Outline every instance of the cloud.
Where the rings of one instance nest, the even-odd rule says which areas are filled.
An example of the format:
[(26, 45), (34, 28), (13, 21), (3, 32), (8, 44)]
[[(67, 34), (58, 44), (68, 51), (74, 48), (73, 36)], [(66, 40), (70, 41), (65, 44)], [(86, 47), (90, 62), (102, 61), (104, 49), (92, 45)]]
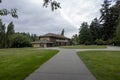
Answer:
[(3, 0), (2, 4), (0, 4), (1, 9), (2, 8), (6, 8), (10, 9), (13, 8), (17, 8), (18, 10), (18, 14), (19, 18), (17, 19), (15, 19), (9, 16), (3, 17), (1, 17), (4, 22), (4, 23), (8, 24), (11, 21), (13, 21), (15, 25), (15, 31), (23, 32), (27, 32), (34, 33), (38, 35), (42, 35), (51, 32), (52, 34), (52, 32), (57, 34), (61, 33), (61, 32), (64, 27), (65, 31), (65, 35), (68, 37), (70, 37), (74, 34), (78, 33), (78, 31), (80, 24), (84, 21), (86, 21), (90, 23), (91, 20), (96, 17), (99, 16), (99, 9), (101, 5), (102, 1), (102, 0), (70, 0), (60, 0), (61, 6), (62, 8), (59, 10), (52, 12), (50, 7), (46, 8), (43, 8), (43, 4), (42, 0)]
[(103, 1), (104, 0), (74, 0), (68, 1), (70, 0), (64, 0), (66, 1), (62, 1), (62, 7), (63, 7), (60, 11), (64, 18), (72, 24), (79, 28), (80, 24), (84, 21), (88, 22), (89, 24), (91, 20), (96, 17), (99, 17), (100, 13), (99, 14), (99, 10)]

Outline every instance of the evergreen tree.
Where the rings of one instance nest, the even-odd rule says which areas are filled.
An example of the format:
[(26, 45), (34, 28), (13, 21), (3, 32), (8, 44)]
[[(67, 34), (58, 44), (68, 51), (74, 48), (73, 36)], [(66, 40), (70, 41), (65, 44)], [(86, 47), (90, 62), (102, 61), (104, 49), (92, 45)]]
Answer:
[(10, 22), (7, 28), (6, 39), (7, 42), (6, 43), (7, 47), (10, 47), (11, 46), (11, 42), (10, 41), (11, 35), (15, 33), (14, 29), (14, 25), (13, 22)]
[(74, 45), (78, 45), (79, 43), (79, 37), (76, 33), (74, 36), (73, 34), (71, 41), (72, 39), (72, 44)]
[(104, 0), (104, 4), (102, 4), (102, 7), (100, 11), (101, 11), (101, 17), (100, 18), (102, 25), (103, 23), (102, 34), (103, 32), (102, 36), (103, 40), (107, 41), (108, 40), (113, 38), (116, 31), (116, 25), (117, 27), (116, 23), (118, 22), (118, 9), (117, 11), (115, 6), (110, 7), (111, 5), (111, 1), (109, 0)]
[(96, 18), (91, 22), (90, 26), (90, 30), (93, 40), (93, 42), (94, 44), (96, 39), (100, 39), (102, 35), (101, 34), (101, 26), (97, 18)]
[(111, 32), (110, 34), (108, 30), (111, 30), (109, 28), (109, 24), (110, 20), (109, 22), (110, 16), (109, 17), (110, 13), (110, 7), (109, 9), (110, 5), (111, 5), (109, 0), (104, 0), (104, 4), (103, 2), (102, 7), (100, 11), (101, 11), (101, 17), (100, 18), (103, 24), (103, 28), (102, 32), (103, 34), (103, 38), (104, 40), (108, 40), (108, 39), (111, 34)]
[(120, 20), (119, 23), (117, 27), (116, 34), (116, 39), (117, 37), (116, 41), (117, 39), (116, 44), (117, 45), (119, 45), (120, 47)]
[(92, 36), (88, 25), (87, 22), (83, 22), (80, 27), (79, 37), (80, 43), (81, 44), (91, 44), (92, 42)]
[(5, 36), (5, 27), (6, 29), (5, 24), (2, 23), (2, 20), (0, 20), (0, 48), (5, 48), (5, 40), (6, 42), (5, 38), (6, 34)]
[(62, 36), (64, 36), (64, 28), (61, 33)]
[(115, 44), (120, 46), (120, 1), (119, 0), (117, 1), (115, 7), (116, 5), (116, 10), (118, 10), (119, 12), (119, 16), (118, 21), (119, 19), (116, 31), (116, 41), (115, 42), (117, 43)]
[(15, 33), (14, 29), (14, 25), (13, 22), (11, 22), (8, 24), (7, 31), (7, 35), (10, 35)]
[(39, 40), (37, 35), (35, 34), (31, 34), (31, 40), (34, 41)]

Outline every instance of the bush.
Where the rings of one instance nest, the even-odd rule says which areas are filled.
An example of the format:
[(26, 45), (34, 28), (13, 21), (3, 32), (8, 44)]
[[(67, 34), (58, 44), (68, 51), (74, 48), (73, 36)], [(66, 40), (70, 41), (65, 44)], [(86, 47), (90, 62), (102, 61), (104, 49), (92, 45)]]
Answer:
[(11, 47), (19, 48), (20, 47), (31, 47), (31, 41), (29, 37), (21, 34), (13, 34), (10, 39), (11, 41)]
[(114, 45), (116, 46), (120, 46), (120, 39), (118, 37), (114, 37), (113, 40)]
[(105, 45), (107, 43), (101, 39), (98, 39), (94, 42), (98, 45)]
[(109, 39), (107, 42), (107, 45), (113, 45), (114, 44), (114, 40), (113, 39)]
[(88, 45), (92, 44), (89, 42), (91, 41), (87, 41), (83, 44)]

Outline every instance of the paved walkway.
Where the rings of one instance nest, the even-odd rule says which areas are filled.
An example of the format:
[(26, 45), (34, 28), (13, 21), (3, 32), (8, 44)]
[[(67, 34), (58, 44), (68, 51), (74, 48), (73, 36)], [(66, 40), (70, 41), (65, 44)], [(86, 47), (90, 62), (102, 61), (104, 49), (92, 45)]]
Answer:
[(107, 51), (120, 51), (120, 47), (112, 46), (107, 46), (107, 48), (101, 49), (74, 49), (76, 52), (81, 51), (93, 51), (94, 50), (95, 51), (100, 51), (100, 50), (104, 51), (102, 50)]
[(68, 49), (52, 48), (53, 49), (58, 49), (60, 52), (52, 58), (47, 62), (44, 64), (34, 72), (25, 79), (26, 80), (96, 80), (95, 78), (86, 67), (82, 61), (76, 54), (76, 51), (81, 51), (96, 50), (105, 50), (120, 51), (120, 47), (115, 47), (109, 46), (105, 49)]
[(75, 50), (65, 49), (58, 49), (61, 51), (47, 62), (44, 64), (33, 73), (24, 80), (97, 80), (94, 77), (89, 71), (84, 64), (76, 54), (76, 51)]

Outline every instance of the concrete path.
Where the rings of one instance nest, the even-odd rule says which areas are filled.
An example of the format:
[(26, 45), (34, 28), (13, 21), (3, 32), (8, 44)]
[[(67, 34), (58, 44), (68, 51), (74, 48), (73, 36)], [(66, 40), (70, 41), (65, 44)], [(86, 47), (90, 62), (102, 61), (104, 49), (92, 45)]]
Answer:
[(81, 51), (94, 51), (92, 50), (97, 51), (101, 51), (99, 50), (104, 51), (102, 50), (107, 51), (120, 51), (120, 47), (112, 46), (107, 46), (107, 48), (101, 49), (74, 49), (76, 52)]
[(96, 80), (95, 78), (86, 67), (84, 64), (77, 55), (75, 50), (65, 49), (60, 49), (59, 50), (61, 51), (47, 62), (44, 64), (34, 72), (25, 79), (26, 80)]
[(105, 49), (68, 49), (52, 48), (45, 48), (48, 49), (56, 49), (60, 51), (59, 53), (52, 58), (47, 62), (44, 64), (34, 72), (25, 79), (26, 80), (96, 80), (95, 78), (86, 67), (82, 61), (81, 58), (80, 60), (76, 53), (78, 51), (83, 51), (98, 50), (116, 51), (120, 51), (120, 47), (107, 46), (107, 48)]

